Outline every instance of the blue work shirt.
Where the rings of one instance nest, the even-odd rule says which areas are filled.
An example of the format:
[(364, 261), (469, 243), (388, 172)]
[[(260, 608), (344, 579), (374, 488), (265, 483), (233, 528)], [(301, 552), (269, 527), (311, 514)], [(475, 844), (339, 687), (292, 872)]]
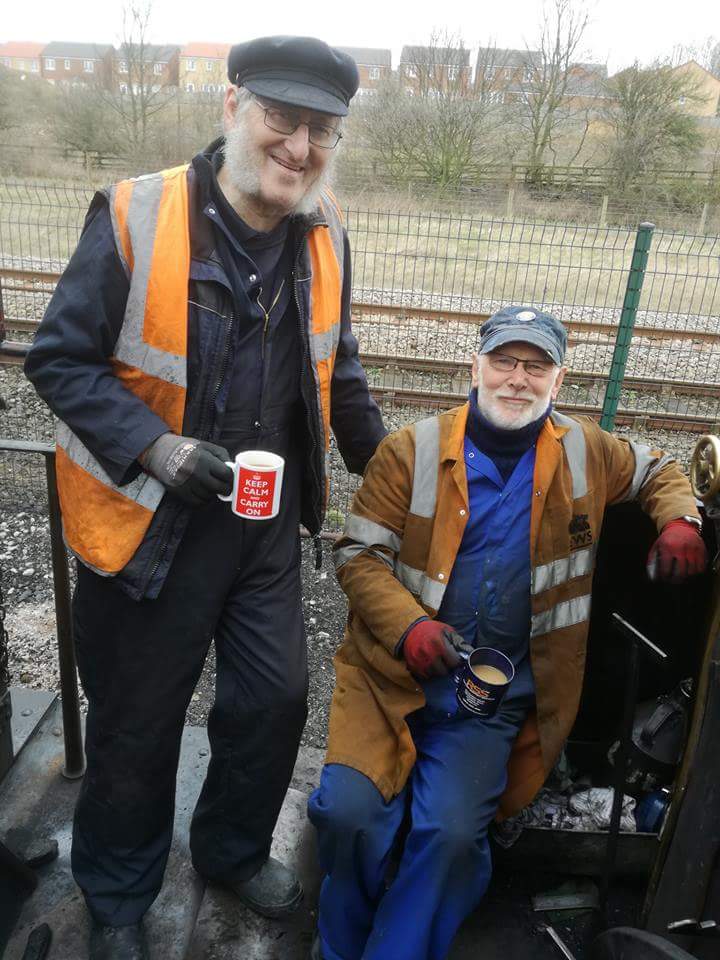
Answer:
[(487, 645), (502, 651), (517, 665), (528, 651), (530, 628), (530, 520), (535, 453), (534, 445), (523, 454), (508, 480), (504, 482), (495, 464), (466, 437), (463, 445), (469, 496), (469, 518), (437, 618), (451, 625), (473, 646)]

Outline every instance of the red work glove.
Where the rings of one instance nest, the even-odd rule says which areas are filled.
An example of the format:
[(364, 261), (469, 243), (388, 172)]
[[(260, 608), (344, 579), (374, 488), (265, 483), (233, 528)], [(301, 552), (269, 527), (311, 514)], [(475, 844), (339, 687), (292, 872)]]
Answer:
[(708, 560), (706, 548), (697, 526), (682, 519), (674, 519), (666, 524), (649, 552), (647, 564), (648, 574), (651, 580), (662, 580), (678, 583), (705, 570)]
[(422, 620), (409, 630), (403, 645), (403, 656), (412, 674), (423, 679), (435, 676), (444, 676), (457, 667), (461, 661), (458, 651), (462, 650), (468, 653), (473, 649), (466, 644), (462, 636), (454, 631), (452, 627), (442, 622), (433, 620)]

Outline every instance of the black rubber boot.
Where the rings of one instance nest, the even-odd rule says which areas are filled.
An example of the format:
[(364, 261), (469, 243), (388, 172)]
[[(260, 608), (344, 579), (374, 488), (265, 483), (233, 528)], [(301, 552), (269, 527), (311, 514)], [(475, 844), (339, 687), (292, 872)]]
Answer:
[(90, 935), (89, 960), (150, 960), (146, 948), (144, 934), (141, 923), (118, 927), (103, 926), (93, 922)]
[(275, 858), (269, 857), (253, 877), (242, 881), (235, 881), (231, 878), (224, 879), (223, 884), (231, 889), (245, 905), (262, 916), (273, 919), (285, 917), (295, 911), (299, 906), (303, 897), (302, 887), (294, 873)]

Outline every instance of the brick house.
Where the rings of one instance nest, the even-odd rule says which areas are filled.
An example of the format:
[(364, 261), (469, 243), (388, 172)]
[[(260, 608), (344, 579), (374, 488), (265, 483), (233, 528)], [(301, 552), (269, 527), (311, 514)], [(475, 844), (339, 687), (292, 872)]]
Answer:
[(31, 41), (11, 41), (0, 44), (0, 67), (27, 75), (41, 76), (41, 56), (45, 44)]
[(424, 95), (436, 93), (454, 88), (469, 92), (472, 87), (472, 70), (469, 63), (469, 51), (463, 48), (424, 46), (403, 46), (397, 75), (407, 92)]
[(220, 93), (228, 86), (227, 59), (231, 45), (211, 42), (192, 42), (182, 47), (179, 52), (178, 83), (181, 90), (190, 93)]
[(339, 46), (338, 49), (352, 57), (355, 61), (358, 68), (360, 83), (358, 90), (358, 95), (363, 96), (375, 90), (381, 82), (392, 75), (391, 49), (351, 47)]
[(145, 44), (142, 49), (136, 44), (121, 44), (115, 53), (114, 72), (114, 86), (124, 93), (132, 85), (138, 86), (141, 82), (155, 91), (166, 87), (178, 87), (179, 55), (180, 47), (176, 45), (159, 45)]
[(112, 82), (114, 48), (110, 45), (57, 41), (53, 41), (43, 47), (41, 72), (44, 79), (53, 84), (94, 84), (109, 88)]

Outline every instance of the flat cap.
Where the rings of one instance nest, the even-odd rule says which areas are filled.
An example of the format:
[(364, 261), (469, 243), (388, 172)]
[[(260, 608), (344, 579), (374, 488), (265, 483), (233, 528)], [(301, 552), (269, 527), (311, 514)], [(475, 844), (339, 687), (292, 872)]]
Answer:
[(353, 58), (316, 38), (287, 36), (260, 38), (232, 46), (228, 58), (228, 75), (231, 83), (245, 87), (253, 93), (280, 102), (337, 116), (347, 116), (349, 102), (357, 90), (359, 83), (358, 69)]
[(501, 309), (490, 316), (480, 328), (480, 354), (488, 353), (509, 342), (524, 342), (536, 346), (544, 351), (555, 364), (563, 365), (567, 344), (567, 331), (561, 322), (551, 314), (532, 307), (512, 305)]

